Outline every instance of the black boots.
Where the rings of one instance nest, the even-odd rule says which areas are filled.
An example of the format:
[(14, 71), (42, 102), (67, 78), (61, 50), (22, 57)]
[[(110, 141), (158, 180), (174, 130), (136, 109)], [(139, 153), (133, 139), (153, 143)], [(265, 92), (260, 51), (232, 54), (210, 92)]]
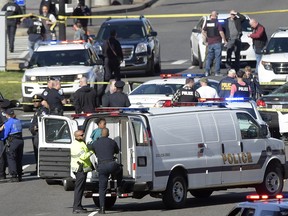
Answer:
[(99, 209), (98, 214), (105, 214), (105, 210), (104, 207), (100, 207), (100, 211)]

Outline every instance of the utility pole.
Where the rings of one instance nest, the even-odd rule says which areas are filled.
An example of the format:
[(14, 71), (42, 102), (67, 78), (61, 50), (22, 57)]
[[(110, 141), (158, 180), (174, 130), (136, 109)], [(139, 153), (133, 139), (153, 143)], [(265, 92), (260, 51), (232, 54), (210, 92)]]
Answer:
[(65, 9), (65, 0), (59, 0), (59, 11), (58, 16), (60, 17), (59, 20), (59, 21), (63, 21), (59, 23), (59, 40), (66, 40), (66, 28), (64, 16), (66, 16)]

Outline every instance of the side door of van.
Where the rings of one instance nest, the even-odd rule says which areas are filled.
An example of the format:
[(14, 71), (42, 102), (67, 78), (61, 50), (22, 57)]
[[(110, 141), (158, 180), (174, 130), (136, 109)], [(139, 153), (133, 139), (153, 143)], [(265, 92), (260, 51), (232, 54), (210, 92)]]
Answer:
[(233, 116), (230, 112), (224, 111), (226, 112), (215, 112), (214, 115), (217, 125), (218, 133), (219, 131), (220, 141), (219, 145), (221, 149), (220, 155), (222, 164), (222, 185), (232, 184), (236, 184), (240, 183), (241, 179), (241, 164), (237, 155), (241, 152), (240, 147), (239, 136), (237, 133), (237, 129), (235, 124), (238, 123), (233, 120)]
[[(265, 138), (261, 138), (260, 133), (260, 126), (252, 116), (247, 113), (243, 112), (237, 112), (237, 118), (239, 127), (241, 134), (241, 144), (240, 142), (241, 150), (241, 156), (240, 156), (242, 164), (242, 168), (241, 181), (244, 182), (258, 182), (262, 180), (265, 170), (263, 166), (266, 160), (266, 147), (267, 143)], [(258, 172), (262, 170), (263, 174)]]
[[(139, 116), (131, 117), (133, 116), (129, 117), (130, 121), (130, 129), (132, 133), (132, 139), (133, 143), (129, 144), (130, 154), (135, 156), (135, 158), (133, 162), (133, 169), (135, 172), (135, 177), (136, 181), (141, 182), (152, 182), (152, 178), (153, 174), (152, 165), (153, 161), (152, 154), (152, 143), (150, 135), (150, 133), (147, 128), (147, 124), (145, 119), (144, 118), (144, 117)], [(131, 144), (136, 147), (135, 148), (135, 149), (131, 146)], [(133, 151), (135, 150), (135, 154), (131, 151)]]
[(76, 121), (71, 120), (67, 117), (61, 116), (45, 116), (39, 119), (39, 130), (38, 167), (38, 175), (40, 178), (53, 179), (69, 178), (72, 175), (70, 167), (70, 158), (71, 150), (70, 152), (71, 145), (74, 140), (73, 132), (77, 130), (78, 126)]

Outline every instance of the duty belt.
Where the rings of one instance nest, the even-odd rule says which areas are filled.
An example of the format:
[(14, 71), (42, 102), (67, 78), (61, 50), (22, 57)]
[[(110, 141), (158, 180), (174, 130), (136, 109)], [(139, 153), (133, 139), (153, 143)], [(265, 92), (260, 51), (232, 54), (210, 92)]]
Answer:
[(12, 139), (10, 140), (17, 139), (22, 139), (22, 133), (16, 133), (14, 134), (10, 134), (8, 137), (8, 139)]
[(108, 160), (104, 160), (98, 161), (98, 164), (104, 164), (115, 161), (112, 159), (106, 159)]

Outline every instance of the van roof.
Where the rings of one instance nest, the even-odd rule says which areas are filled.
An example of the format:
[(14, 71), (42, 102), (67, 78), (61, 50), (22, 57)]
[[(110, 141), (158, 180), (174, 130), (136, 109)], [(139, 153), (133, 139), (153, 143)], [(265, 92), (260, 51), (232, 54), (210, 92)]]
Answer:
[(190, 107), (179, 107), (155, 108), (149, 108), (149, 110), (148, 112), (152, 115), (175, 114), (179, 113), (192, 112), (209, 111), (216, 111), (223, 110), (227, 110), (230, 108), (224, 108), (226, 107), (221, 108), (217, 106), (208, 107), (206, 106), (197, 106), (193, 107), (189, 106)]

